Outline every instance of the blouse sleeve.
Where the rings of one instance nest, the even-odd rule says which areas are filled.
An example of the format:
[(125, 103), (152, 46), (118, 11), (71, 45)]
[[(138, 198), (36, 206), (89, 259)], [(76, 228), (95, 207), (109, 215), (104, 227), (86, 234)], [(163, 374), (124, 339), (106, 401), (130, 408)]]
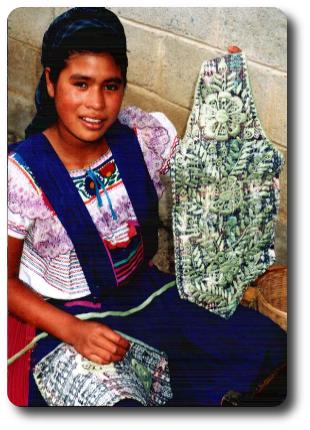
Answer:
[(153, 113), (147, 114), (155, 120), (151, 127), (143, 128), (135, 128), (148, 170), (152, 179), (159, 198), (161, 197), (165, 189), (165, 185), (160, 181), (160, 175), (169, 175), (170, 167), (170, 162), (175, 153), (178, 142), (178, 138), (176, 130), (174, 126), (164, 114), (159, 112), (155, 112)]
[(159, 173), (163, 175), (169, 174), (170, 170), (170, 163), (175, 153), (179, 140), (176, 129), (172, 123), (163, 113), (159, 112), (155, 112), (150, 114), (155, 117), (163, 126), (167, 130), (168, 134), (168, 138), (167, 143), (164, 147), (162, 153), (163, 163), (160, 169)]
[(37, 217), (46, 217), (49, 211), (42, 198), (42, 194), (35, 182), (29, 170), (15, 153), (9, 155), (8, 162), (8, 235), (20, 239), (24, 239), (33, 225)]
[(158, 112), (148, 113), (135, 106), (129, 106), (121, 111), (119, 115), (119, 119), (122, 124), (126, 125), (135, 131), (139, 143), (144, 157), (145, 162), (159, 197), (162, 195), (165, 188), (164, 184), (160, 180), (160, 175), (164, 175), (168, 173), (170, 168), (170, 162), (174, 155), (179, 141), (175, 127), (173, 125), (163, 113)]

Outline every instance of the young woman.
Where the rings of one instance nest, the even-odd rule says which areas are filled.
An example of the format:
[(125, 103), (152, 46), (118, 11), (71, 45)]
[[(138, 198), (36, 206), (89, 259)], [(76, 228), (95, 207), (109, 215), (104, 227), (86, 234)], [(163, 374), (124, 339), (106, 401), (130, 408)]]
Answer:
[[(219, 404), (223, 395), (230, 389), (247, 391), (285, 358), (285, 336), (273, 323), (256, 312), (240, 307), (228, 321), (179, 298), (173, 276), (160, 272), (151, 262), (157, 250), (158, 200), (164, 190), (158, 177), (166, 172), (177, 142), (176, 130), (163, 113), (150, 114), (133, 107), (120, 112), (126, 84), (127, 63), (125, 34), (118, 17), (104, 8), (74, 8), (57, 18), (44, 35), (42, 50), (43, 73), (36, 94), (37, 114), (26, 131), (27, 139), (12, 146), (9, 158), (9, 312), (36, 329), (37, 333), (44, 331), (50, 335), (38, 343), (31, 355), (31, 362), (28, 405), (40, 406), (46, 405), (32, 377), (33, 367), (62, 341), (70, 345), (85, 358), (100, 365), (123, 362), (131, 344), (126, 335), (167, 353), (173, 398), (165, 403), (172, 406), (191, 405), (199, 406)], [(151, 297), (150, 302), (143, 309), (125, 317), (111, 315), (104, 319), (82, 321), (75, 315), (90, 312), (125, 312), (142, 304)], [(140, 404), (131, 393), (116, 405)]]

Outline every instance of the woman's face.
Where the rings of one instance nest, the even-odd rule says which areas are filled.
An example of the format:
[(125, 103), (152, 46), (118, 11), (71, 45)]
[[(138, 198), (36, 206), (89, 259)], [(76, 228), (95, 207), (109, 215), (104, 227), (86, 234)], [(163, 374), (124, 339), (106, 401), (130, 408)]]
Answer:
[(107, 53), (78, 53), (70, 56), (65, 67), (60, 73), (56, 84), (51, 82), (49, 76), (49, 69), (46, 70), (46, 76), (48, 92), (50, 96), (54, 98), (56, 110), (58, 115), (57, 127), (62, 139), (66, 139), (71, 142), (77, 141), (82, 142), (95, 142), (102, 138), (105, 133), (114, 122), (118, 115), (124, 95), (124, 85), (120, 68), (115, 62), (112, 56)]

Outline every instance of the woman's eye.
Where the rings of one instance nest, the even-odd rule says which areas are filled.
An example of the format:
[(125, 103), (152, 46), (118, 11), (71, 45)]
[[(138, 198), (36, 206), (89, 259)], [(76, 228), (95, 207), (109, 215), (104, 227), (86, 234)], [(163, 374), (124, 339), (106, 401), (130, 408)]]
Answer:
[(86, 89), (87, 87), (87, 83), (83, 82), (75, 82), (74, 85), (75, 86), (82, 89)]
[(117, 91), (119, 87), (117, 84), (107, 84), (104, 86), (105, 90), (112, 91)]

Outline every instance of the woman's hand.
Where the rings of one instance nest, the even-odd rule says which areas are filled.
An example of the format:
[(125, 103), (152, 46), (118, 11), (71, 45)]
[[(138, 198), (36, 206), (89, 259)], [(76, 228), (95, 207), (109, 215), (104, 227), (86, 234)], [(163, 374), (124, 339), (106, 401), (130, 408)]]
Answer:
[(8, 241), (8, 306), (11, 313), (25, 322), (41, 329), (56, 337), (62, 341), (71, 345), (81, 354), (88, 359), (99, 364), (107, 364), (111, 362), (121, 360), (129, 348), (129, 342), (107, 326), (93, 321), (83, 321), (72, 315), (57, 308), (46, 301), (42, 297), (26, 286), (18, 279), (19, 268), (23, 245), (23, 241), (9, 236)]
[(74, 324), (71, 344), (79, 353), (88, 359), (99, 364), (108, 364), (112, 362), (121, 360), (126, 353), (129, 347), (129, 342), (106, 325), (90, 321), (81, 321), (79, 320)]

